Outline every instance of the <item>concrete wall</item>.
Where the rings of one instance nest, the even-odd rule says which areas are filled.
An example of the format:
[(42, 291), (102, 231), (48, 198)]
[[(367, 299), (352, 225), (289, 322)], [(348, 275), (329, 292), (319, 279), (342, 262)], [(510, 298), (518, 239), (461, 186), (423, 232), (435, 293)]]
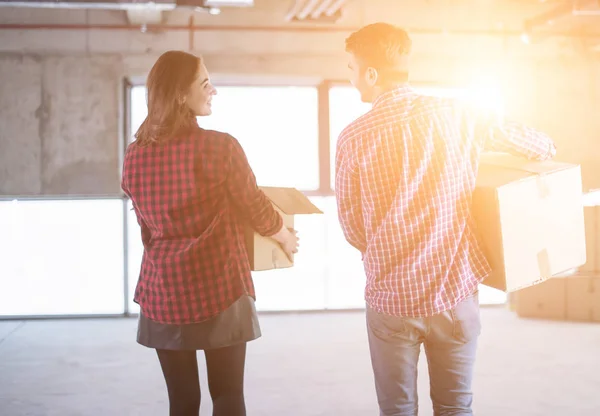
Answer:
[(119, 95), (122, 72), (120, 68), (121, 58), (110, 56), (89, 57), (71, 56), (57, 56), (7, 55), (0, 58), (0, 110), (2, 126), (0, 130), (0, 194), (109, 194), (118, 192), (119, 168)]
[[(123, 119), (122, 84), (125, 77), (143, 77), (160, 53), (168, 49), (190, 49), (203, 54), (214, 79), (265, 82), (273, 77), (281, 80), (316, 83), (323, 79), (344, 79), (347, 75), (343, 41), (352, 29), (371, 22), (383, 20), (414, 28), (413, 82), (461, 85), (478, 75), (490, 75), (503, 84), (510, 116), (542, 129), (553, 135), (559, 145), (559, 158), (583, 164), (585, 187), (600, 187), (600, 116), (600, 58), (580, 41), (565, 38), (549, 39), (535, 45), (523, 45), (515, 34), (524, 20), (548, 7), (535, 2), (475, 2), (458, 7), (455, 2), (406, 0), (402, 7), (394, 0), (350, 1), (336, 30), (311, 32), (296, 30), (297, 26), (283, 20), (290, 2), (275, 0), (257, 0), (254, 9), (225, 11), (220, 17), (195, 13), (195, 23), (204, 28), (191, 36), (187, 31), (173, 30), (144, 33), (139, 31), (115, 29), (43, 30), (0, 30), (0, 195), (118, 194), (122, 144)], [(126, 25), (124, 12), (108, 11), (0, 9), (0, 23)], [(166, 25), (187, 25), (190, 12), (177, 11), (168, 15)], [(483, 29), (496, 32), (483, 34)], [(257, 25), (268, 29), (256, 30)]]

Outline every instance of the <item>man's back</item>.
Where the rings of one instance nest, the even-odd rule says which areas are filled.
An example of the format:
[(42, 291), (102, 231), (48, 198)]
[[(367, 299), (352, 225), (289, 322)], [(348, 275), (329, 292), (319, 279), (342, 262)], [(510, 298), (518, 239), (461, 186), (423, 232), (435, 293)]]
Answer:
[(418, 317), (431, 316), (452, 308), (472, 293), (480, 282), (489, 272), (489, 266), (478, 243), (470, 210), (480, 154), (484, 149), (509, 151), (540, 159), (550, 156), (553, 145), (546, 136), (532, 130), (518, 127), (519, 131), (499, 130), (493, 133), (488, 124), (479, 122), (457, 100), (420, 96), (408, 87), (404, 86), (380, 95), (375, 101), (371, 111), (348, 126), (340, 136), (336, 164), (336, 189), (340, 219), (348, 241), (362, 252), (367, 276), (366, 301), (374, 309), (385, 314)]

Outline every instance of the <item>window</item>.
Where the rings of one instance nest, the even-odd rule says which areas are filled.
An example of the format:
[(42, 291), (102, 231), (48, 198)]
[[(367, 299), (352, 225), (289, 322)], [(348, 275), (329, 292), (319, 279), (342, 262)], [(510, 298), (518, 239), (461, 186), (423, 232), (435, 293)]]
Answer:
[(131, 130), (130, 133), (130, 141), (134, 141), (134, 136), (137, 131), (146, 117), (147, 113), (146, 88), (143, 86), (133, 86), (130, 90), (130, 104), (129, 113), (130, 117), (129, 124)]
[(0, 201), (0, 251), (2, 255), (0, 274), (0, 315), (57, 315), (122, 314), (124, 310), (124, 291), (123, 202), (120, 198), (108, 199), (19, 200), (11, 201)]
[(133, 300), (140, 272), (143, 253), (144, 249), (141, 237), (141, 229), (137, 221), (136, 215), (130, 200), (128, 200), (127, 203), (127, 248), (128, 297), (128, 308), (130, 313), (139, 313), (139, 306)]
[(317, 190), (319, 186), (318, 117), (318, 102), (317, 89), (313, 87), (218, 87), (218, 94), (213, 100), (213, 115), (199, 118), (199, 125), (204, 128), (227, 132), (236, 138), (244, 148), (259, 185), (294, 187), (300, 190)]
[[(319, 189), (318, 110), (317, 87), (218, 87), (218, 94), (213, 100), (213, 115), (206, 117), (198, 117), (198, 123), (202, 128), (226, 132), (235, 137), (242, 145), (257, 179), (258, 184), (262, 186), (277, 186), (294, 187), (300, 190), (311, 191)], [(132, 133), (135, 133), (147, 114), (145, 87), (133, 87), (131, 95), (131, 119)]]

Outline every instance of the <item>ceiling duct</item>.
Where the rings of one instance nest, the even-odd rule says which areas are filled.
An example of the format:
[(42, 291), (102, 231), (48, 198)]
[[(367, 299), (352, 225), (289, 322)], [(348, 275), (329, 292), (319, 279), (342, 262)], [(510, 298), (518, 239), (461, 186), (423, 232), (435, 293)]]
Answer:
[(204, 0), (204, 6), (207, 7), (250, 7), (254, 6), (254, 0)]
[(294, 0), (291, 8), (284, 19), (288, 21), (325, 22), (332, 22), (337, 20), (341, 15), (341, 9), (346, 0)]
[(250, 7), (254, 5), (254, 0), (0, 0), (0, 7), (41, 8), (87, 9), (124, 10), (172, 10), (178, 7), (203, 8), (238, 7)]

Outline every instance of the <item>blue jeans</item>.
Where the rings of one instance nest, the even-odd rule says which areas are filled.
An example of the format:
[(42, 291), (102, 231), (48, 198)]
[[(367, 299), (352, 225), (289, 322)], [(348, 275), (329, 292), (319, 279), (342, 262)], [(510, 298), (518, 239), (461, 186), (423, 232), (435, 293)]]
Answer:
[(371, 359), (375, 378), (376, 390), (381, 416), (418, 416), (417, 378), (417, 365), (421, 347), (423, 343), (428, 362), (430, 381), (430, 392), (435, 416), (455, 416), (472, 415), (472, 393), (471, 388), (478, 337), (481, 329), (478, 295), (475, 293), (452, 309), (431, 317), (423, 318), (398, 317), (380, 314), (367, 307), (367, 325)]

